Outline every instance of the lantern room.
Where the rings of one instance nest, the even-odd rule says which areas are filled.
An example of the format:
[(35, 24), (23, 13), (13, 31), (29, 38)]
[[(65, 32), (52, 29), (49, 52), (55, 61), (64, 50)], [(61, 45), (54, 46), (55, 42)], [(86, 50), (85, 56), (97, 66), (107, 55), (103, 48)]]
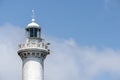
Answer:
[(35, 18), (34, 20), (33, 18), (31, 23), (27, 25), (26, 30), (27, 39), (28, 38), (40, 38), (41, 36), (41, 29), (39, 25), (35, 22)]

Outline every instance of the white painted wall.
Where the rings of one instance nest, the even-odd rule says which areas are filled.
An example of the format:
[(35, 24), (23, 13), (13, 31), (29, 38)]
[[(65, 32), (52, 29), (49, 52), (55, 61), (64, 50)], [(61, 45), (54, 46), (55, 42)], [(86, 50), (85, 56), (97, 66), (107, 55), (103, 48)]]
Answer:
[(21, 80), (45, 80), (42, 78), (44, 78), (43, 74), (44, 75), (43, 71), (44, 73), (43, 65), (44, 63), (41, 58), (27, 58), (23, 60), (23, 72), (22, 77), (23, 79)]

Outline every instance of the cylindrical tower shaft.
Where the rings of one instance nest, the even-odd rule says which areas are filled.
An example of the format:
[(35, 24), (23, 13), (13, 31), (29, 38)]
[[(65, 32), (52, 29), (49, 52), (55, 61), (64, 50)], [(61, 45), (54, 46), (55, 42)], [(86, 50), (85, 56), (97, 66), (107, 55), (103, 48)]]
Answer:
[(44, 50), (41, 46), (40, 48), (42, 49), (39, 49), (39, 46), (37, 50), (34, 46), (34, 48), (29, 46), (28, 44), (24, 44), (24, 46), (27, 46), (27, 48), (23, 47), (20, 48), (18, 52), (18, 55), (21, 57), (23, 65), (22, 63), (22, 80), (44, 80), (44, 61), (46, 57), (49, 53), (49, 50), (44, 48)]
[(44, 73), (43, 75), (44, 70), (43, 67), (44, 64), (42, 59), (40, 58), (28, 58), (24, 60), (23, 61), (23, 80), (44, 80), (44, 75), (43, 77)]

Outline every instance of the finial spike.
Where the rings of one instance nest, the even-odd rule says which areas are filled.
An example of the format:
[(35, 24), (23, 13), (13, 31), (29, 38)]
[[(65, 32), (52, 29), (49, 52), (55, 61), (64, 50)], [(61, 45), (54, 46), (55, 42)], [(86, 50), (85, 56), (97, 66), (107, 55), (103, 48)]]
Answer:
[(32, 13), (32, 22), (36, 21), (35, 20), (35, 13), (33, 8)]

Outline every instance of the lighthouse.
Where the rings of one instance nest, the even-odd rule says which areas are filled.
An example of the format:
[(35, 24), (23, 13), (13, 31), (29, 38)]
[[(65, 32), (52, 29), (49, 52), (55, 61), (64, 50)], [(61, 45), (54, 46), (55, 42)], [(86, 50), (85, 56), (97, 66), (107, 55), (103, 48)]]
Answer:
[(33, 10), (33, 15), (31, 23), (29, 23), (25, 29), (26, 33), (26, 39), (24, 43), (20, 44), (19, 43), (18, 54), (19, 55), (22, 61), (22, 80), (44, 80), (44, 61), (47, 55), (50, 54), (50, 50), (48, 48), (49, 43), (46, 43), (45, 40), (42, 39), (41, 34), (41, 29), (40, 25), (36, 23), (34, 16), (34, 12)]

